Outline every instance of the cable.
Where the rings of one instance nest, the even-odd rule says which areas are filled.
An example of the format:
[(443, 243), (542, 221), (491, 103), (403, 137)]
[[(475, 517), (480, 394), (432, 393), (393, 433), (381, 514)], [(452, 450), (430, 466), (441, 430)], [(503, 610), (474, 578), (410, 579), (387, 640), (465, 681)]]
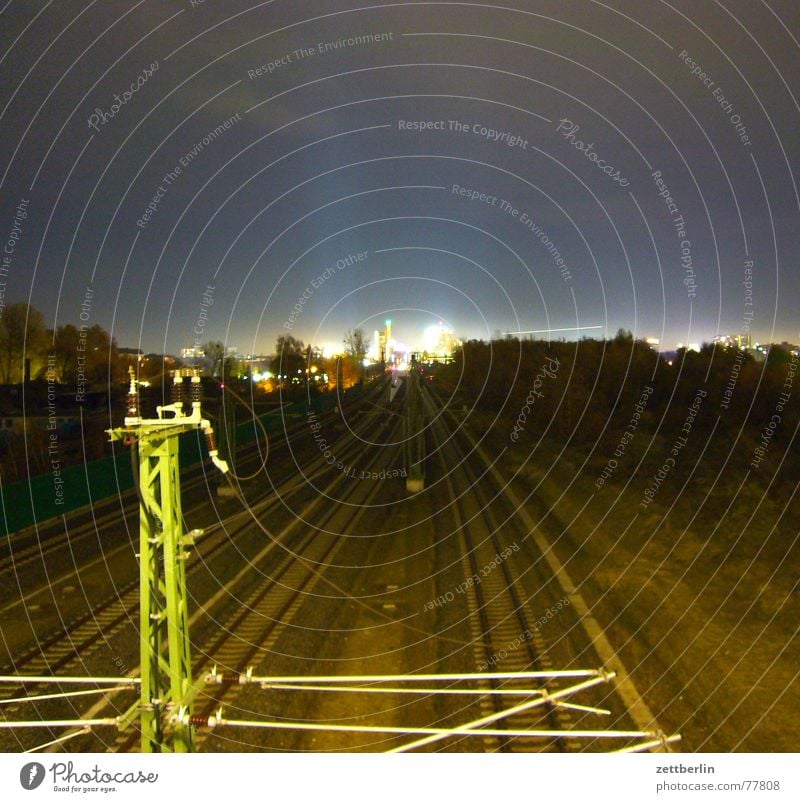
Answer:
[[(472, 645), (473, 640), (465, 640), (427, 631), (404, 620), (398, 620), (388, 614), (371, 606), (357, 597), (353, 596), (342, 587), (315, 567), (313, 561), (294, 551), (281, 542), (280, 538), (271, 533), (255, 515), (251, 515), (253, 521), (261, 530), (276, 546), (303, 563), (306, 569), (331, 589), (369, 613), (389, 623), (400, 626), (412, 632), (417, 636), (421, 635), (428, 639), (433, 638), (437, 641), (446, 642), (464, 647)], [(245, 506), (249, 506), (246, 500), (226, 474), (229, 483), (235, 494)]]
[[(237, 475), (229, 465), (229, 471), (225, 475), (231, 485), (231, 477), (240, 483), (254, 479), (265, 469), (269, 455), (269, 437), (266, 429), (263, 423), (254, 410), (246, 401), (227, 385), (220, 383), (219, 386), (223, 391), (228, 392), (244, 406), (248, 409), (263, 432), (266, 449), (262, 462), (258, 469), (251, 474), (244, 476)], [(235, 448), (235, 430), (232, 444), (228, 441), (229, 454), (228, 455), (231, 463), (233, 463), (233, 451)]]
[[(422, 635), (428, 638), (432, 637), (436, 640), (467, 646), (473, 642), (438, 634), (434, 634), (401, 620), (400, 621), (385, 613), (372, 607), (360, 599), (351, 595), (343, 588), (314, 567), (311, 560), (293, 552), (282, 543), (280, 539), (267, 530), (260, 520), (251, 513), (252, 520), (270, 540), (283, 550), (294, 555), (319, 580), (343, 597), (348, 599), (371, 614), (390, 623), (399, 625), (417, 635)], [(224, 475), (235, 495), (245, 507), (249, 508), (249, 504), (237, 486), (232, 480), (239, 482), (254, 478), (262, 471), (266, 464), (268, 453), (257, 471), (248, 477), (239, 478), (232, 470), (227, 471)], [(262, 422), (250, 405), (229, 387), (225, 386), (221, 388), (228, 391), (246, 407), (257, 421), (264, 434), (267, 448), (269, 448), (268, 434)], [(132, 447), (131, 452), (135, 483), (140, 500), (143, 501), (138, 482), (138, 467), (135, 456), (135, 451)]]

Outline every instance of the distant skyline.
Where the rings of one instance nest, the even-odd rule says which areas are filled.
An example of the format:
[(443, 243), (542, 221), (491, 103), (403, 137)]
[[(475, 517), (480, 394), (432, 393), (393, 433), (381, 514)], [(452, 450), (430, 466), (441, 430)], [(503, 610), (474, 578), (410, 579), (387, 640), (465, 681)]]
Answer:
[(717, 334), (749, 334), (759, 342), (800, 341), (800, 194), (797, 188), (800, 8), (783, 0), (729, 7), (715, 3), (520, 2), (490, 8), (476, 3), (428, 2), (364, 5), (348, 0), (322, 0), (309, 4), (167, 0), (157, 3), (4, 5), (0, 111), (6, 147), (0, 158), (1, 291), (4, 304), (27, 300), (43, 312), (49, 328), (86, 317), (108, 329), (121, 345), (170, 354), (213, 338), (250, 352), (268, 352), (285, 332), (312, 343), (340, 343), (346, 330), (360, 326), (370, 333), (388, 315), (410, 333), (443, 319), (462, 339), (491, 338), (496, 331), (601, 326), (591, 331), (613, 337), (619, 327), (661, 341), (663, 349), (711, 340)]

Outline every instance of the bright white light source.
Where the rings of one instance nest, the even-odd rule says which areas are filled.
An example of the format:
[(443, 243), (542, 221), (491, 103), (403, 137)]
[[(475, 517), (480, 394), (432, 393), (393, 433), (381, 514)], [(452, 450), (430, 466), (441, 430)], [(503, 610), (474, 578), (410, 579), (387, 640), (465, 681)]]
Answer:
[(431, 352), (435, 352), (438, 348), (440, 341), (440, 326), (433, 325), (426, 328), (424, 332), (423, 338), (425, 350)]

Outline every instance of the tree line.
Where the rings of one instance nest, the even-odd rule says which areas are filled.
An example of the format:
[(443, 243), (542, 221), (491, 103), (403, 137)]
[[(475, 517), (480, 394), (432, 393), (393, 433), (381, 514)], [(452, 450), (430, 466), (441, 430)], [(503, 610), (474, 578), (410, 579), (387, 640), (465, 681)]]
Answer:
[(673, 358), (667, 358), (623, 330), (614, 339), (559, 342), (509, 339), (464, 342), (453, 363), (436, 370), (436, 386), (489, 417), (506, 436), (510, 447), (517, 443), (534, 447), (541, 439), (575, 449), (576, 454), (592, 452), (601, 463), (631, 440), (630, 449), (643, 450), (653, 441), (648, 459), (661, 460), (673, 449), (680, 451), (682, 459), (691, 454), (708, 465), (736, 467), (742, 477), (750, 468), (759, 469), (757, 449), (764, 446), (771, 465), (781, 463), (781, 477), (790, 477), (800, 469), (800, 460), (791, 443), (800, 422), (800, 366), (797, 355), (780, 346), (772, 346), (765, 358), (746, 350), (705, 344), (699, 351), (680, 349)]
[[(24, 302), (7, 305), (0, 319), (0, 384), (18, 384), (25, 378), (27, 361), (31, 379), (43, 378), (47, 372), (57, 383), (76, 383), (80, 366), (83, 379), (89, 384), (120, 380), (126, 375), (128, 359), (120, 354), (115, 340), (99, 325), (79, 327), (72, 324), (59, 325), (55, 330), (47, 328), (42, 313), (34, 307)], [(48, 373), (48, 364), (52, 356), (52, 364)]]
[(436, 375), (449, 388), (458, 388), (482, 409), (514, 417), (530, 391), (533, 380), (550, 358), (558, 359), (558, 369), (546, 376), (539, 395), (534, 394), (534, 418), (560, 431), (573, 433), (581, 441), (589, 442), (610, 422), (611, 427), (618, 416), (621, 422), (647, 386), (653, 389), (648, 395), (647, 418), (679, 421), (699, 387), (707, 393), (707, 407), (713, 406), (725, 427), (757, 427), (768, 424), (787, 378), (793, 386), (793, 402), (782, 413), (785, 431), (794, 431), (800, 409), (800, 375), (791, 380), (799, 361), (789, 350), (773, 345), (765, 359), (756, 360), (751, 352), (705, 344), (699, 352), (682, 349), (670, 360), (622, 330), (613, 340), (586, 339), (575, 342), (553, 342), (509, 339), (465, 342), (456, 355), (453, 364), (441, 367)]
[(367, 353), (366, 336), (361, 328), (347, 331), (343, 340), (344, 354), (339, 356), (324, 357), (321, 351), (290, 335), (282, 335), (277, 338), (274, 355), (270, 364), (270, 370), (275, 380), (275, 384), (285, 389), (294, 386), (316, 386), (322, 388), (323, 383), (317, 380), (317, 376), (327, 376), (328, 380), (324, 383), (330, 386), (349, 387), (363, 380), (365, 373), (363, 362)]

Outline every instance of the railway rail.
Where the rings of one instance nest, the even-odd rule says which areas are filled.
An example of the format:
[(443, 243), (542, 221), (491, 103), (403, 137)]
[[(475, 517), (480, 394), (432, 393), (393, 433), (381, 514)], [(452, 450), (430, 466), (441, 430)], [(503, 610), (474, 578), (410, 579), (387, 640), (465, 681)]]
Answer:
[[(118, 523), (121, 516), (138, 514), (138, 502), (135, 488), (131, 488), (112, 498), (100, 500), (95, 504), (74, 511), (67, 517), (77, 519), (81, 522), (76, 526), (60, 526), (61, 518), (44, 521), (34, 525), (30, 530), (12, 534), (0, 540), (0, 586), (10, 582), (27, 564), (43, 561), (48, 555), (62, 551), (68, 541), (73, 549), (83, 540), (92, 540), (98, 530), (110, 524)], [(198, 490), (209, 489), (209, 470), (203, 463), (185, 469), (182, 473), (182, 493), (186, 495)], [(284, 429), (284, 437), (276, 438), (276, 443), (269, 446), (277, 454), (290, 447), (305, 430), (305, 422), (299, 422)], [(240, 448), (238, 458), (242, 467), (256, 466), (262, 457), (263, 443), (257, 440)], [(385, 380), (379, 379), (364, 400), (375, 398), (384, 387)], [(320, 414), (320, 419), (332, 419), (336, 414), (333, 410)], [(356, 401), (342, 406), (343, 412), (360, 402)], [(26, 544), (15, 547), (17, 540)]]
[[(653, 740), (669, 751), (668, 744), (651, 712), (635, 690), (627, 672), (577, 590), (564, 577), (566, 573), (535, 532), (536, 524), (500, 477), (497, 466), (498, 458), (490, 459), (433, 390), (426, 386), (424, 396), (431, 425), (429, 431), (444, 472), (444, 481), (456, 519), (475, 646), (475, 662), (482, 670), (551, 671), (555, 668), (550, 654), (554, 639), (561, 648), (552, 650), (562, 657), (586, 659), (590, 654), (623, 680), (595, 698), (596, 704), (613, 706), (617, 721), (631, 722), (634, 728), (654, 733)], [(528, 751), (535, 746), (539, 750), (573, 751), (600, 748), (605, 750), (608, 746), (569, 738), (568, 733), (585, 721), (592, 708), (562, 702), (549, 708), (545, 718), (536, 719), (529, 713), (508, 719), (508, 726), (537, 727), (565, 731), (565, 737), (537, 745), (526, 739), (487, 740), (487, 746), (505, 751)], [(573, 607), (561, 625), (548, 643), (537, 623), (545, 612)], [(523, 572), (518, 571), (519, 559), (503, 558), (514, 545), (527, 541), (528, 553)], [(466, 479), (466, 490), (456, 494), (448, 466), (456, 465)], [(483, 710), (501, 709), (509, 703), (501, 694), (483, 699)], [(561, 686), (558, 679), (542, 683), (546, 692), (557, 690)], [(444, 426), (443, 417), (448, 416), (453, 427)], [(482, 463), (481, 473), (475, 467), (476, 461)], [(497, 566), (485, 573), (484, 566)], [(532, 583), (539, 587), (536, 592), (531, 591)], [(512, 682), (501, 687), (514, 687)]]
[[(293, 542), (276, 565), (264, 570), (266, 580), (256, 584), (240, 605), (229, 610), (224, 618), (218, 619), (209, 641), (202, 651), (198, 649), (193, 665), (193, 675), (198, 678), (216, 667), (225, 675), (244, 673), (262, 660), (285, 630), (290, 627), (307, 596), (322, 582), (326, 568), (331, 565), (346, 541), (337, 530), (353, 531), (369, 506), (380, 492), (380, 484), (375, 482), (347, 482), (347, 478), (340, 473), (299, 516), (295, 516), (275, 538), (285, 543), (300, 533), (300, 542)], [(200, 693), (195, 703), (196, 720), (206, 719), (221, 706), (235, 706), (242, 687), (239, 683), (227, 680)], [(347, 484), (348, 519), (344, 528), (334, 525), (341, 515), (341, 507), (326, 504), (326, 496), (340, 484)], [(138, 733), (120, 733), (113, 746), (112, 751), (134, 751), (138, 743)], [(201, 750), (210, 733), (208, 729), (200, 729), (195, 736), (196, 747)], [(393, 442), (399, 429), (399, 423), (395, 423), (385, 434), (386, 441)], [(386, 455), (377, 450), (367, 464), (370, 470)], [(305, 520), (312, 516), (315, 526), (299, 533)], [(263, 561), (251, 561), (250, 570), (260, 571)]]
[[(448, 426), (437, 397), (426, 389), (422, 398), (431, 423), (427, 430), (442, 472), (435, 495), (424, 495), (444, 501), (439, 511), (452, 519), (452, 533), (457, 539), (466, 608), (458, 647), (471, 656), (475, 671), (487, 674), (467, 705), (474, 711), (477, 697), (481, 718), (499, 722), (479, 738), (471, 737), (468, 749), (481, 742), (484, 751), (574, 751), (593, 747), (591, 741), (577, 739), (582, 718), (599, 710), (567, 701), (550, 657), (551, 651), (536, 623), (549, 590), (530, 592), (532, 566), (512, 558), (531, 530), (527, 523), (514, 520), (517, 511), (499, 488), (493, 464), (477, 466), (472, 441), (459, 444), (459, 433)], [(196, 745), (200, 749), (214, 746), (208, 725), (217, 710), (236, 708), (244, 686), (235, 679), (251, 672), (292, 626), (305, 600), (323, 583), (348, 596), (325, 576), (347, 539), (336, 534), (356, 531), (361, 518), (380, 494), (380, 482), (349, 482), (340, 470), (319, 489), (310, 481), (327, 472), (318, 453), (316, 465), (302, 483), (286, 478), (277, 497), (261, 498), (226, 520), (201, 543), (200, 558), (187, 566), (190, 573), (239, 538), (258, 529), (268, 536), (266, 544), (194, 611), (190, 619), (194, 652), (193, 675), (199, 679), (213, 671), (219, 683), (202, 687), (195, 701), (192, 723), (197, 724)], [(60, 643), (57, 632), (22, 658), (25, 674), (50, 674), (82, 664), (83, 653), (101, 633), (107, 638), (130, 622), (135, 632), (139, 587), (134, 581), (67, 628), (65, 641)], [(353, 461), (360, 448), (359, 435), (369, 429), (375, 446), (365, 466), (369, 472), (389, 448), (400, 454), (399, 416), (384, 416), (381, 431), (367, 418), (353, 427), (354, 438), (341, 447), (340, 457)], [(261, 521), (301, 487), (312, 487), (314, 494), (300, 511), (290, 510), (290, 521), (271, 534)], [(116, 716), (135, 698), (130, 690), (114, 689), (115, 697), (98, 701), (81, 717)], [(116, 752), (138, 749), (139, 733), (126, 730), (107, 740), (91, 735), (95, 750), (98, 743)], [(527, 706), (505, 719), (523, 688), (551, 701), (535, 708)], [(530, 684), (496, 673), (540, 672), (545, 675), (532, 692)], [(428, 737), (440, 748), (452, 748), (466, 732), (446, 734)], [(542, 738), (520, 737), (521, 731), (541, 730), (550, 734)], [(451, 466), (457, 466), (459, 484), (456, 488)], [(72, 742), (76, 748), (89, 742), (81, 737)], [(547, 571), (546, 560), (537, 561), (539, 571)], [(402, 732), (402, 727), (386, 727), (385, 732)], [(541, 576), (542, 587), (554, 578)], [(621, 695), (620, 710), (630, 700)], [(59, 734), (42, 731), (42, 738)]]
[[(66, 622), (49, 634), (37, 638), (36, 643), (14, 659), (13, 665), (0, 672), (30, 675), (51, 675), (57, 673), (82, 673), (88, 652), (99, 643), (106, 642), (128, 626), (135, 628), (138, 618), (139, 578), (133, 578), (106, 597), (93, 604), (89, 610)], [(277, 482), (270, 478), (269, 487), (257, 495), (258, 500), (248, 501), (246, 507), (206, 528), (204, 537), (200, 539), (195, 558), (187, 565), (187, 573), (193, 575), (228, 548), (235, 547), (236, 540), (253, 531), (253, 521), (285, 506), (290, 498), (331, 471), (319, 450), (315, 448), (302, 481), (298, 481), (293, 460), (281, 472), (281, 480)], [(340, 449), (340, 457), (351, 459), (358, 453), (360, 436), (375, 427), (368, 418), (351, 428), (354, 437)], [(307, 519), (322, 496), (332, 493), (342, 483), (343, 477), (338, 473), (294, 521)], [(293, 528), (291, 523), (253, 557), (250, 563), (258, 565)], [(7, 684), (0, 687), (0, 701), (17, 695), (22, 687)], [(217, 593), (211, 603), (220, 605), (225, 594)], [(28, 684), (25, 688), (28, 693), (38, 690)], [(4, 707), (6, 713), (14, 713), (14, 707)], [(257, 453), (251, 457), (252, 462), (260, 458)], [(131, 548), (127, 542), (118, 548)], [(197, 612), (208, 612), (207, 605)], [(240, 467), (246, 465), (246, 460), (240, 460)], [(381, 385), (373, 392), (380, 393)], [(241, 570), (235, 579), (241, 579)]]
[[(429, 430), (443, 473), (442, 481), (451, 500), (451, 510), (460, 546), (465, 592), (468, 605), (476, 671), (502, 670), (512, 672), (553, 670), (541, 635), (531, 623), (536, 620), (518, 591), (509, 556), (519, 549), (517, 544), (504, 539), (480, 487), (486, 477), (478, 477), (468, 465), (454, 439), (445, 434), (437, 436), (435, 423)], [(515, 715), (511, 724), (517, 729), (564, 729), (568, 723), (568, 715), (563, 708), (549, 707), (543, 711), (533, 710)], [(485, 748), (490, 751), (541, 751), (541, 745), (526, 739), (486, 737)], [(487, 715), (509, 708), (508, 696), (488, 694), (480, 700), (482, 713)], [(467, 480), (469, 493), (457, 493), (449, 468), (457, 464)], [(568, 745), (564, 739), (552, 739), (545, 747), (553, 751), (564, 751)], [(514, 688), (516, 683), (486, 680), (484, 688)]]

